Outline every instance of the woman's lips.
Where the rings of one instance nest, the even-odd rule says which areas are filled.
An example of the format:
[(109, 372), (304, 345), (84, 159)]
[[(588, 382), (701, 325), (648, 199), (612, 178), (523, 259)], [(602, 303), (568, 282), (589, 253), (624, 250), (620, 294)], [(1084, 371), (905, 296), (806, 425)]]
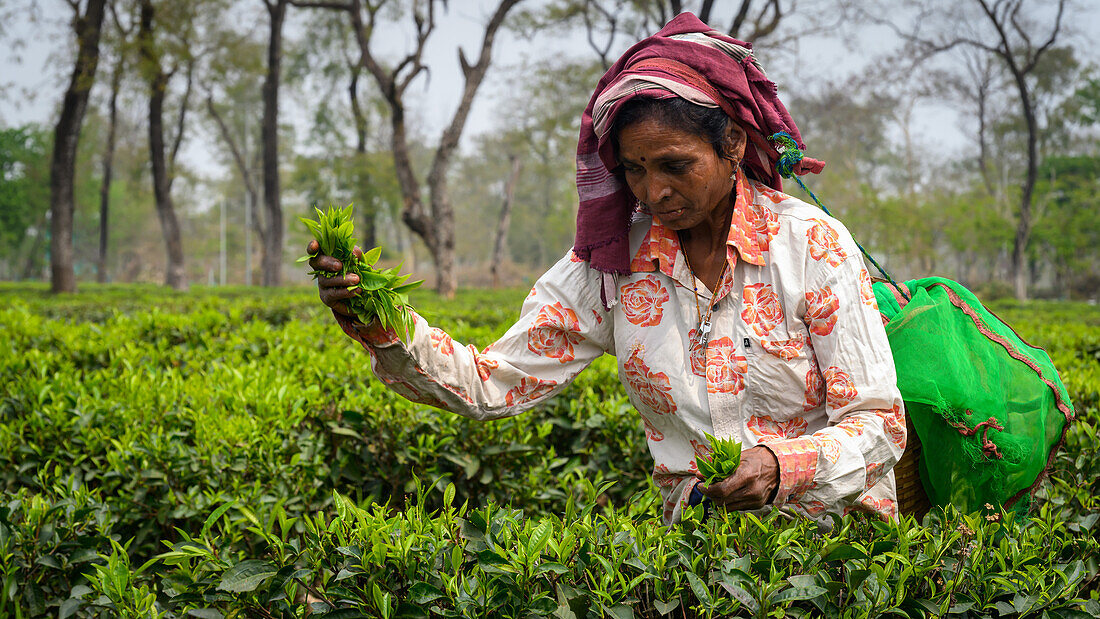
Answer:
[(685, 209), (683, 207), (678, 209), (674, 209), (662, 211), (657, 214), (661, 217), (676, 217), (682, 215)]

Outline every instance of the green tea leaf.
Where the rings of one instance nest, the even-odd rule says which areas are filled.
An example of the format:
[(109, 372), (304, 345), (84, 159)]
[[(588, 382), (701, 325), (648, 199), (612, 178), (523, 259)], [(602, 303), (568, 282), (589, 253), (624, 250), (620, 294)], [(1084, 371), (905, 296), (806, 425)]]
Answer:
[(235, 565), (224, 573), (217, 589), (234, 593), (250, 592), (254, 590), (269, 578), (275, 575), (278, 571), (276, 566), (270, 562), (258, 560), (245, 560)]

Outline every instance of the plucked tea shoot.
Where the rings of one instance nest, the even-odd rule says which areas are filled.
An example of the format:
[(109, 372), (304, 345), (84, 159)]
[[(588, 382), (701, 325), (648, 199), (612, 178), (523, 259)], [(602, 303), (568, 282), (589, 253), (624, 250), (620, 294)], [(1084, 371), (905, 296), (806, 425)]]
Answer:
[[(408, 300), (408, 292), (422, 284), (422, 280), (406, 283), (410, 275), (399, 275), (400, 266), (384, 270), (373, 269), (381, 253), (381, 247), (376, 247), (360, 256), (355, 255), (354, 250), (357, 240), (353, 237), (354, 229), (351, 204), (344, 209), (330, 208), (324, 212), (316, 208), (317, 220), (300, 218), (318, 242), (322, 253), (333, 257), (340, 261), (342, 268), (339, 274), (315, 270), (310, 273), (314, 278), (342, 276), (355, 273), (359, 278), (359, 285), (347, 288), (353, 290), (361, 289), (361, 294), (346, 301), (349, 307), (361, 321), (368, 324), (377, 317), (383, 328), (392, 328), (400, 338), (407, 341), (411, 337), (414, 328), (413, 309)], [(308, 261), (312, 256), (299, 257), (298, 263)]]
[(731, 476), (740, 464), (742, 447), (741, 443), (732, 439), (719, 439), (708, 433), (704, 433), (711, 445), (711, 454), (697, 457), (697, 464), (699, 472), (703, 475), (707, 486)]

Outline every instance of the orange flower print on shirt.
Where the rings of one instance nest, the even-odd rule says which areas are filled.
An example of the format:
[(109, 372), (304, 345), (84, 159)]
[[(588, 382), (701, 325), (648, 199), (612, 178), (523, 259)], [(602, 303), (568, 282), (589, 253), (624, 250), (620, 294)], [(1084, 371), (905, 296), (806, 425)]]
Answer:
[(813, 436), (811, 439), (820, 454), (822, 454), (830, 463), (835, 464), (839, 461), (841, 447), (839, 442), (834, 438), (827, 436)]
[(736, 344), (730, 337), (723, 337), (710, 342), (706, 363), (707, 393), (725, 393), (736, 394), (741, 392), (744, 388), (744, 377), (748, 369), (747, 360), (744, 356), (737, 354)]
[(703, 457), (712, 455), (712, 450), (709, 446), (702, 443), (694, 439), (690, 439), (690, 443), (697, 458), (698, 457)]
[(762, 183), (755, 182), (755, 187), (758, 191), (769, 199), (773, 204), (778, 204), (790, 198), (788, 196)]
[(670, 381), (666, 374), (662, 372), (651, 372), (650, 368), (641, 358), (637, 349), (623, 365), (622, 374), (628, 386), (636, 395), (642, 407), (659, 415), (675, 413), (676, 407), (670, 395), (671, 390)]
[(656, 485), (660, 487), (669, 488), (675, 487), (680, 476), (675, 475), (670, 472), (666, 464), (660, 464), (655, 466), (652, 475), (653, 480)]
[(762, 206), (754, 207), (757, 216), (753, 224), (753, 229), (755, 233), (758, 246), (761, 251), (768, 251), (771, 239), (779, 232), (780, 226), (778, 217), (774, 212), (767, 208)]
[(578, 256), (575, 252), (571, 250), (570, 253), (570, 262), (575, 263), (585, 262), (584, 261), (584, 260)]
[(798, 417), (788, 420), (775, 420), (766, 415), (758, 416), (753, 415), (747, 423), (748, 428), (757, 438), (757, 442), (761, 444), (803, 436), (807, 428), (807, 423), (804, 418)]
[(839, 237), (835, 231), (822, 220), (814, 219), (815, 224), (807, 233), (810, 254), (816, 260), (820, 261), (824, 259), (831, 266), (838, 266), (847, 256), (839, 241)]
[(771, 341), (762, 339), (761, 344), (766, 352), (785, 361), (789, 361), (795, 358), (802, 352), (805, 342), (805, 338), (803, 334), (799, 333), (796, 337), (790, 339)]
[(654, 277), (646, 277), (636, 282), (624, 285), (620, 293), (620, 300), (625, 316), (629, 322), (638, 326), (647, 327), (660, 325), (663, 315), (663, 305), (670, 300), (670, 295), (663, 285)]
[(826, 510), (825, 504), (819, 500), (808, 500), (810, 501), (798, 502), (791, 502), (796, 506), (800, 508), (808, 515), (812, 517), (819, 515)]
[(870, 496), (864, 496), (859, 499), (859, 504), (856, 506), (852, 506), (852, 510), (864, 511), (885, 519), (889, 519), (897, 516), (897, 507), (895, 501), (888, 498), (876, 499)]
[(858, 276), (862, 303), (869, 306), (877, 311), (878, 307), (872, 284), (872, 281), (868, 273), (865, 269), (861, 269)]
[(807, 311), (804, 320), (813, 334), (820, 336), (827, 336), (832, 332), (837, 320), (836, 312), (839, 308), (839, 300), (828, 285), (818, 291), (806, 292)]
[(811, 356), (811, 366), (806, 375), (806, 385), (804, 411), (808, 412), (822, 405), (825, 401), (825, 384), (815, 358)]
[(486, 381), (490, 378), (491, 370), (499, 368), (499, 362), (487, 356), (482, 352), (478, 352), (477, 348), (472, 344), (467, 346), (475, 361), (479, 377), (482, 381)]
[(827, 388), (826, 393), (827, 402), (830, 407), (836, 409), (846, 406), (856, 398), (858, 394), (849, 374), (835, 366), (826, 369), (823, 373)]
[(591, 310), (597, 323), (598, 324), (602, 324), (603, 318), (600, 313), (596, 310), (592, 309), (594, 310)]
[(691, 329), (688, 334), (689, 348), (689, 363), (692, 373), (701, 377), (706, 377), (706, 348), (698, 341), (696, 329)]
[(866, 466), (866, 482), (865, 489), (869, 489), (876, 484), (886, 474), (886, 469), (883, 463), (871, 462)]
[(907, 431), (903, 412), (899, 406), (895, 405), (891, 411), (880, 410), (875, 412), (883, 421), (883, 428), (893, 444), (903, 450), (905, 449), (907, 442)]
[(648, 440), (655, 442), (659, 442), (665, 439), (664, 438), (663, 433), (656, 429), (649, 419), (645, 415), (641, 415), (644, 426), (645, 434)]
[(864, 425), (863, 421), (855, 417), (849, 417), (844, 419), (839, 423), (835, 427), (843, 431), (850, 436), (854, 437), (862, 434)]
[(516, 405), (535, 400), (546, 395), (553, 390), (557, 383), (551, 380), (542, 380), (529, 376), (524, 378), (519, 385), (513, 388), (506, 393), (505, 398), (506, 405), (511, 406)]
[(767, 335), (783, 321), (783, 311), (779, 300), (772, 288), (769, 284), (758, 283), (745, 286), (743, 290), (743, 300), (744, 308), (740, 314), (746, 324), (751, 325), (755, 333), (762, 337)]
[(454, 351), (453, 340), (447, 333), (438, 328), (433, 327), (429, 333), (432, 345), (435, 348), (441, 353), (445, 355), (453, 355)]
[(575, 359), (573, 345), (581, 341), (579, 320), (573, 310), (562, 306), (560, 302), (556, 302), (551, 305), (545, 305), (539, 311), (532, 325), (528, 330), (528, 348), (534, 353), (557, 359), (563, 364)]

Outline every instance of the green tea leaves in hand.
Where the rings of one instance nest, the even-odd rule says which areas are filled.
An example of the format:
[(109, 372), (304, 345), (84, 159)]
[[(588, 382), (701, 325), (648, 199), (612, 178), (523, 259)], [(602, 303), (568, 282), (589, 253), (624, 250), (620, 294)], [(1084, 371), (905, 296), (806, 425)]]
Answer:
[[(316, 208), (317, 220), (300, 218), (320, 245), (320, 252), (341, 261), (342, 269), (337, 273), (315, 270), (311, 272), (314, 278), (341, 276), (356, 274), (360, 283), (347, 289), (359, 290), (360, 294), (345, 302), (362, 322), (369, 323), (377, 317), (383, 328), (392, 328), (400, 338), (407, 341), (414, 330), (413, 308), (408, 301), (408, 292), (422, 284), (422, 280), (406, 283), (410, 275), (399, 275), (400, 266), (384, 270), (373, 269), (381, 254), (381, 247), (376, 247), (358, 257), (353, 253), (356, 243), (351, 205), (343, 209), (331, 208), (324, 212)], [(308, 261), (312, 256), (300, 257), (299, 262)]]
[(710, 443), (712, 451), (709, 455), (698, 456), (696, 460), (699, 471), (703, 476), (707, 485), (723, 480), (732, 475), (740, 463), (742, 444), (732, 439), (719, 439), (708, 433), (704, 433)]

